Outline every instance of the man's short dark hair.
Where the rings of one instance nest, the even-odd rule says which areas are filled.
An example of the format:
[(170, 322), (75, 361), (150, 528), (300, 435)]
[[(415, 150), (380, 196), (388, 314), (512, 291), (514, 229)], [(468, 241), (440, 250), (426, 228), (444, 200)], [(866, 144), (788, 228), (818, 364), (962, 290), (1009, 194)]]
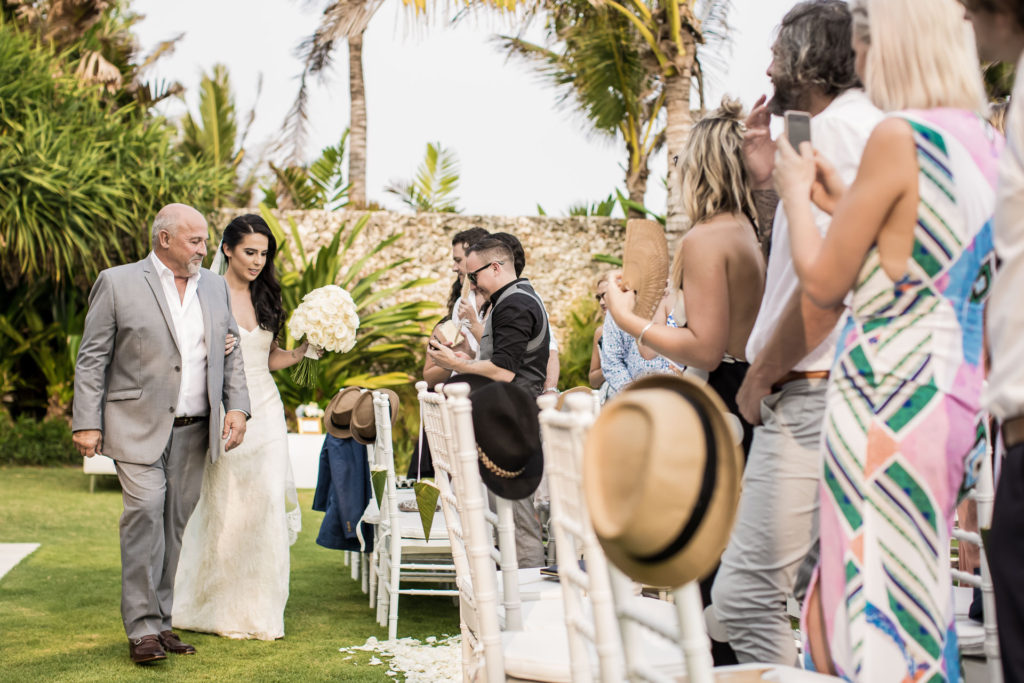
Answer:
[(487, 230), (481, 227), (472, 227), (468, 229), (458, 232), (453, 236), (451, 244), (453, 245), (462, 244), (466, 247), (470, 247), (481, 240), (487, 238), (490, 234)]
[(470, 253), (479, 253), (484, 260), (495, 261), (499, 261), (505, 264), (510, 264), (514, 265), (514, 259), (512, 251), (506, 242), (493, 236), (488, 237), (473, 244), (466, 249), (467, 258)]
[(854, 66), (855, 56), (851, 46), (852, 20), (848, 4), (841, 0), (807, 0), (794, 6), (782, 19), (773, 49), (774, 64), (772, 68), (772, 79), (778, 91), (803, 92), (816, 85), (826, 96), (834, 97), (846, 90), (860, 85)]
[(497, 232), (490, 236), (501, 241), (507, 245), (511, 252), (516, 276), (518, 278), (524, 270), (526, 262), (524, 249), (519, 239), (507, 232)]

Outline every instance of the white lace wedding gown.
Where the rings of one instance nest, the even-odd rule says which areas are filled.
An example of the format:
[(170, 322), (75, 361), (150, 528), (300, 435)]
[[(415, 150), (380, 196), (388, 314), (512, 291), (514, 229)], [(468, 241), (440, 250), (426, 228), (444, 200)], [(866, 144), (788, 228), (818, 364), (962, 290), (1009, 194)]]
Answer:
[(205, 468), (200, 500), (185, 529), (175, 585), (172, 621), (174, 628), (213, 633), (232, 638), (270, 640), (284, 636), (284, 611), (289, 591), (289, 547), (295, 540), (302, 522), (289, 457), (283, 405), (267, 364), (273, 335), (260, 327), (250, 333), (239, 325), (241, 346), (252, 411), (242, 444), (230, 451), (221, 453), (216, 463)]

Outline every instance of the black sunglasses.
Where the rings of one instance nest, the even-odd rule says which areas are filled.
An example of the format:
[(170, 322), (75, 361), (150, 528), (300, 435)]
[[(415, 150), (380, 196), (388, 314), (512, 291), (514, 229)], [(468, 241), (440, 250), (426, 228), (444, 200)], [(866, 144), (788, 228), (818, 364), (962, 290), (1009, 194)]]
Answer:
[(495, 264), (503, 265), (505, 263), (502, 261), (492, 261), (477, 269), (471, 272), (467, 272), (467, 276), (470, 282), (475, 285), (477, 284), (477, 275), (491, 266)]

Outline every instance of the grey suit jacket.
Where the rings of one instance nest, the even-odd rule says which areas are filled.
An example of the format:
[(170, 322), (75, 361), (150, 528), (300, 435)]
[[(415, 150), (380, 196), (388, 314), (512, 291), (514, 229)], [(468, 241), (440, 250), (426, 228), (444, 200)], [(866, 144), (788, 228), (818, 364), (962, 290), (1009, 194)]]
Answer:
[[(72, 430), (100, 429), (103, 433), (102, 453), (126, 463), (151, 464), (159, 459), (170, 437), (181, 378), (181, 360), (169, 308), (157, 273), (148, 256), (141, 261), (104, 270), (99, 274), (90, 294), (84, 332), (76, 364)], [(240, 336), (231, 311), (227, 284), (222, 277), (203, 268), (198, 284), (198, 299), (202, 308), (207, 349), (207, 390), (210, 408), (209, 437), (211, 461), (217, 459), (224, 410), (241, 410), (250, 415), (250, 406), (241, 353), (237, 346), (226, 358), (222, 349), (227, 332)]]

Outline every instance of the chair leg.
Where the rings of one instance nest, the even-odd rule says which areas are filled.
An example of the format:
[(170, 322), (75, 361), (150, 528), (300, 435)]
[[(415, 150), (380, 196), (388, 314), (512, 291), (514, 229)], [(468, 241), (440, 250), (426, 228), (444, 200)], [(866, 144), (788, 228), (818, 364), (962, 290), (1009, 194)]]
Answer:
[(378, 555), (376, 549), (370, 554), (369, 563), (369, 607), (372, 608), (376, 605), (377, 585), (377, 567)]
[(369, 593), (368, 568), (368, 557), (366, 553), (359, 553), (359, 561), (361, 572), (361, 589), (364, 594)]

